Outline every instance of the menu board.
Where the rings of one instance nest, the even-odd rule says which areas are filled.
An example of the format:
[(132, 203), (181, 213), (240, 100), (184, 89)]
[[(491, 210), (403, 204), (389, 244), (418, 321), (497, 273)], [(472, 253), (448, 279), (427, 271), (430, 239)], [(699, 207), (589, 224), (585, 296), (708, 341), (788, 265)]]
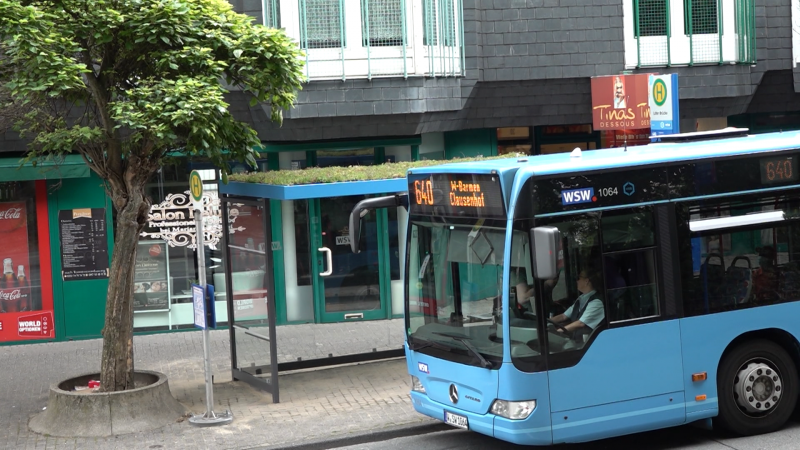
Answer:
[(169, 290), (167, 266), (168, 256), (168, 245), (163, 241), (139, 241), (134, 268), (134, 312), (155, 311), (164, 311), (169, 310)]
[(106, 210), (101, 208), (60, 210), (58, 215), (61, 244), (62, 277), (64, 281), (96, 279), (109, 278), (109, 266), (108, 243), (106, 220)]

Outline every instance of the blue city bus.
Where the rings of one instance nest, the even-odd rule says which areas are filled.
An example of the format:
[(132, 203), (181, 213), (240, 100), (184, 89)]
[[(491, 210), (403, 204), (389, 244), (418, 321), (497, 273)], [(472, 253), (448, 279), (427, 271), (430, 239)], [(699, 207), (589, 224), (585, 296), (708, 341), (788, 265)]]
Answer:
[(722, 427), (743, 436), (779, 430), (794, 411), (797, 400), (800, 347), (800, 131), (748, 136), (746, 128), (660, 137), (662, 142), (641, 146), (442, 165), (409, 170), (407, 193), (362, 201), (350, 215), (351, 244), (358, 241), (359, 218), (374, 208), (403, 206), (409, 210), (405, 261), (405, 346), (413, 406), (418, 412), (452, 425), (518, 444), (539, 445), (582, 442), (695, 422)]

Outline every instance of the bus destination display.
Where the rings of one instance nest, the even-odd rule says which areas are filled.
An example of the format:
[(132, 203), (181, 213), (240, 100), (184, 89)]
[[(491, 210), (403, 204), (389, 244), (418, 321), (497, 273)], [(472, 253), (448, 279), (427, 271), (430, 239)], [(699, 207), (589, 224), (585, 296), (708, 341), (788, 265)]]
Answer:
[(498, 175), (454, 174), (423, 174), (423, 175), (409, 175), (409, 201), (412, 213), (428, 215), (505, 218), (505, 211), (500, 183)]
[(798, 180), (797, 162), (795, 157), (790, 156), (784, 156), (780, 157), (766, 158), (760, 160), (760, 168), (761, 182), (765, 184), (780, 183), (794, 181)]

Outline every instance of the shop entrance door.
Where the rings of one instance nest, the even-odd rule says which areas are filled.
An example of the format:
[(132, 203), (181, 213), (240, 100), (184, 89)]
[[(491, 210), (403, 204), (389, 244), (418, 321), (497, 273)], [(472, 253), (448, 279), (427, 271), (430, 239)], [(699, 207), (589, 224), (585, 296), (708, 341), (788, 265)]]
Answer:
[(318, 312), (317, 317), (320, 322), (338, 322), (383, 319), (387, 318), (387, 305), (389, 296), (388, 281), (388, 259), (380, 249), (385, 247), (386, 234), (379, 231), (385, 227), (385, 216), (380, 216), (381, 212), (372, 212), (362, 220), (361, 252), (357, 254), (351, 253), (348, 235), (349, 215), (355, 205), (367, 197), (359, 195), (311, 200), (309, 204), (312, 221), (313, 253), (312, 264), (314, 277), (315, 306)]

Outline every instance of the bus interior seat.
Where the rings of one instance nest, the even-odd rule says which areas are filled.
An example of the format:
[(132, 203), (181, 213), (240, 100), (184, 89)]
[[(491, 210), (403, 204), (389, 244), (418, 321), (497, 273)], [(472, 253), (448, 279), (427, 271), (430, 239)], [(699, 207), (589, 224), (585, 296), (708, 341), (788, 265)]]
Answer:
[[(720, 292), (725, 273), (724, 261), (720, 253), (709, 253), (700, 267), (698, 292), (703, 294), (705, 306), (704, 310), (707, 312), (715, 311), (719, 302)], [(718, 264), (713, 264), (712, 259), (718, 261)]]
[[(734, 258), (725, 274), (722, 296), (724, 308), (746, 303), (749, 301), (752, 290), (752, 266), (748, 257), (744, 256), (738, 256)], [(748, 265), (744, 267), (738, 265), (739, 261), (745, 261)]]

